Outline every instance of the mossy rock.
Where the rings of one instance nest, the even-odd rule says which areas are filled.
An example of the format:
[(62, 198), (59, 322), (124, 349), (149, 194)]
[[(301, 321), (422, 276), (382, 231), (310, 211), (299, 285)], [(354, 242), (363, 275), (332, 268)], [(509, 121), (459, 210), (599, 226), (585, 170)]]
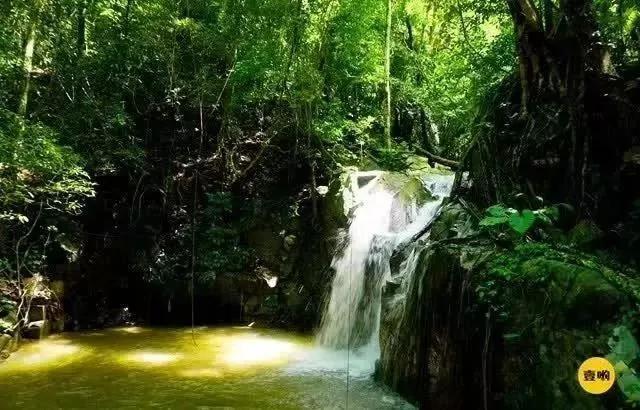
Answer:
[(380, 176), (379, 183), (384, 186), (390, 191), (395, 192), (399, 192), (406, 183), (410, 177), (406, 175), (401, 173), (391, 172), (385, 172)]
[[(431, 240), (420, 248), (420, 258), (409, 283), (403, 283), (407, 294), (399, 295), (399, 285), (385, 294), (382, 312), (381, 335), (381, 357), (377, 370), (378, 378), (415, 402), (430, 408), (475, 408), (486, 396), (488, 408), (531, 409), (581, 409), (624, 408), (624, 397), (617, 386), (608, 395), (596, 396), (586, 394), (577, 383), (576, 376), (579, 365), (588, 357), (607, 355), (611, 349), (607, 343), (615, 330), (630, 313), (639, 319), (634, 293), (611, 278), (620, 277), (599, 258), (565, 246), (540, 243), (524, 242), (512, 248), (496, 248), (495, 243), (477, 238), (461, 241), (442, 241), (460, 235), (460, 228), (470, 217), (463, 206), (453, 203), (447, 205), (432, 227)], [(466, 395), (455, 395), (464, 390)], [(483, 377), (489, 384), (483, 386)]]
[(326, 195), (322, 198), (321, 205), (321, 211), (323, 223), (323, 231), (330, 232), (347, 225), (347, 215), (345, 207), (345, 192), (349, 192), (347, 185), (349, 181), (348, 175), (344, 174), (332, 181), (329, 185), (329, 189)]
[(431, 174), (446, 175), (451, 175), (452, 171), (448, 167), (443, 167), (438, 164), (434, 168), (429, 164), (429, 160), (425, 157), (417, 155), (410, 155), (407, 160), (408, 168), (407, 173), (410, 175), (419, 177), (424, 175), (427, 173)]
[(592, 249), (597, 246), (599, 242), (601, 242), (604, 236), (603, 232), (593, 221), (587, 220), (581, 220), (569, 233), (569, 241), (574, 245), (582, 249)]
[(422, 182), (418, 177), (410, 176), (398, 173), (386, 173), (381, 176), (380, 183), (389, 190), (395, 193), (402, 203), (408, 204), (414, 201), (418, 206), (422, 205), (426, 202), (435, 199), (431, 193), (427, 190)]
[(621, 398), (618, 391), (603, 397), (586, 395), (574, 380), (580, 362), (591, 356), (606, 356), (610, 350), (607, 341), (625, 313), (635, 309), (633, 294), (613, 283), (598, 262), (587, 263), (595, 257), (582, 254), (569, 248), (556, 249), (544, 244), (522, 244), (511, 250), (503, 249), (474, 280), (478, 287), (492, 283), (498, 294), (486, 303), (496, 308), (496, 325), (504, 342), (501, 376), (505, 382), (505, 407), (518, 409), (563, 408), (599, 409), (621, 404)]
[(589, 327), (594, 321), (607, 321), (617, 313), (620, 307), (627, 299), (623, 292), (608, 282), (602, 273), (586, 267), (552, 259), (537, 258), (523, 262), (522, 267), (523, 272), (531, 278), (542, 275), (550, 275), (545, 294), (550, 298), (550, 303), (554, 303), (562, 313), (568, 325)]
[(415, 201), (417, 205), (421, 205), (430, 200), (434, 199), (433, 195), (427, 190), (425, 188), (422, 182), (418, 178), (414, 177), (410, 177), (406, 182), (400, 189), (398, 193), (399, 198), (405, 203), (410, 203), (411, 201)]
[(458, 238), (467, 237), (476, 233), (477, 231), (471, 215), (458, 203), (452, 202), (445, 205), (431, 227), (430, 236), (431, 240), (440, 240), (452, 238)]

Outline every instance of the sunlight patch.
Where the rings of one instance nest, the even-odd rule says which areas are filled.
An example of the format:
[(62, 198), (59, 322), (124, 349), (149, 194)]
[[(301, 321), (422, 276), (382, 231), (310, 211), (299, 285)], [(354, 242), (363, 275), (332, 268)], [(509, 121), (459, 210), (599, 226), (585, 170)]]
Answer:
[(135, 326), (130, 326), (132, 327), (124, 327), (111, 329), (118, 332), (120, 332), (132, 334), (138, 334), (148, 330), (148, 329), (143, 328)]
[(31, 369), (41, 367), (58, 367), (69, 363), (82, 356), (83, 354), (88, 352), (87, 348), (81, 349), (79, 345), (72, 344), (69, 340), (59, 339), (53, 339), (51, 340), (43, 340), (25, 345), (22, 349), (12, 355), (5, 363), (4, 368), (9, 369), (16, 367), (23, 369)]
[(285, 361), (295, 349), (295, 345), (292, 343), (272, 339), (256, 337), (239, 337), (231, 341), (228, 351), (225, 354), (223, 360), (227, 363), (233, 365), (273, 364)]
[(197, 368), (195, 369), (191, 369), (183, 370), (178, 372), (179, 376), (190, 378), (219, 378), (224, 376), (224, 373), (220, 369), (212, 368)]
[(181, 354), (153, 351), (139, 351), (134, 353), (133, 353), (126, 356), (127, 360), (143, 364), (156, 365), (165, 365), (179, 360), (182, 356)]

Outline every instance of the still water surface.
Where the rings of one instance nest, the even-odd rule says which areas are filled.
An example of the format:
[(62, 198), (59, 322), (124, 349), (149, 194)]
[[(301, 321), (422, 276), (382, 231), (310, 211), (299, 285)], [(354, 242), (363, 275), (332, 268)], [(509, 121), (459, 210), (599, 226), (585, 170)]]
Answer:
[(347, 392), (347, 352), (337, 352), (316, 347), (311, 337), (280, 331), (235, 327), (187, 329), (165, 329), (131, 327), (98, 331), (57, 335), (42, 341), (25, 345), (0, 366), (0, 409), (66, 409), (83, 408), (106, 409), (135, 408), (190, 409), (346, 409), (362, 409), (411, 409), (409, 405), (396, 395), (372, 381), (370, 363), (356, 353), (350, 353), (350, 378)]

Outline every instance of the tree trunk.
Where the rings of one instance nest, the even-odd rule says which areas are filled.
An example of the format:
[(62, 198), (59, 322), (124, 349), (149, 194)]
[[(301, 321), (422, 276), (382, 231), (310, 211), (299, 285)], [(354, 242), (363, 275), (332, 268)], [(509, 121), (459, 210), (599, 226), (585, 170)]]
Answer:
[(291, 37), (290, 43), (291, 43), (288, 57), (283, 77), (282, 84), (282, 89), (280, 95), (281, 99), (287, 89), (287, 83), (289, 79), (289, 74), (294, 61), (295, 54), (299, 44), (300, 40), (300, 30), (302, 11), (302, 0), (299, 0), (297, 6), (296, 16), (293, 27)]
[(129, 26), (131, 17), (131, 8), (132, 10), (134, 0), (127, 0), (126, 6), (124, 12), (122, 20), (123, 21), (122, 26), (122, 31), (123, 33), (122, 38), (126, 40), (128, 39), (129, 30)]
[(587, 70), (599, 73), (607, 71), (605, 49), (600, 44), (596, 21), (590, 0), (564, 0), (560, 2), (559, 16), (553, 16), (549, 10), (552, 6), (544, 3), (546, 28), (541, 13), (531, 0), (507, 0), (512, 16), (516, 32), (522, 94), (521, 113), (526, 116), (530, 104), (535, 103), (545, 96), (570, 97), (572, 93), (580, 97), (580, 92), (574, 92), (582, 85), (574, 79), (583, 77)]
[(33, 67), (33, 58), (36, 40), (37, 16), (38, 12), (34, 14), (30, 19), (26, 35), (26, 40), (23, 57), (23, 74), (24, 76), (22, 89), (20, 95), (18, 110), (18, 114), (22, 116), (26, 116), (31, 84), (31, 74)]
[(407, 48), (412, 51), (415, 51), (415, 45), (414, 40), (413, 29), (409, 15), (407, 15), (409, 14), (405, 15), (405, 24), (407, 31)]
[(387, 0), (387, 20), (386, 31), (385, 54), (385, 91), (386, 95), (385, 102), (385, 139), (387, 148), (391, 148), (391, 90), (390, 77), (391, 55), (391, 41), (392, 19), (392, 9), (393, 5), (392, 0)]
[[(559, 104), (561, 110), (568, 114), (567, 135), (568, 141), (560, 141), (561, 146), (555, 147), (559, 151), (565, 150), (567, 157), (562, 161), (567, 163), (565, 182), (569, 199), (580, 207), (585, 197), (585, 176), (588, 172), (588, 163), (590, 139), (587, 114), (585, 109), (586, 81), (587, 75), (598, 76), (607, 71), (605, 49), (599, 45), (597, 27), (592, 7), (591, 0), (560, 0), (557, 16), (552, 14), (548, 0), (542, 3), (544, 10), (540, 11), (532, 0), (507, 0), (513, 19), (517, 41), (521, 93), (520, 98), (520, 118), (527, 121), (535, 121), (535, 109), (545, 104)], [(536, 141), (526, 141), (522, 144), (532, 147), (536, 145)]]
[(432, 132), (430, 123), (430, 119), (428, 118), (426, 113), (423, 107), (421, 107), (419, 112), (419, 116), (421, 133), (421, 145), (425, 150), (433, 152), (435, 151), (432, 142)]
[(78, 11), (77, 34), (77, 50), (78, 56), (84, 56), (86, 53), (86, 11), (87, 5), (86, 0), (78, 0), (77, 13)]

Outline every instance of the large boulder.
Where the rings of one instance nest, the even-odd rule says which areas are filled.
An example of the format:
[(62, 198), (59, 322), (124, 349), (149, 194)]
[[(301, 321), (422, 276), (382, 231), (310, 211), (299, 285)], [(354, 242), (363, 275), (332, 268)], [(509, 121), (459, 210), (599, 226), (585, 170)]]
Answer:
[(386, 291), (383, 301), (380, 338), (381, 356), (377, 370), (377, 377), (414, 403), (427, 402), (435, 408), (456, 409), (461, 407), (466, 396), (475, 396), (472, 391), (478, 384), (471, 381), (478, 376), (471, 371), (477, 361), (462, 329), (466, 319), (462, 302), (467, 299), (467, 290), (470, 272), (461, 261), (471, 251), (458, 246), (445, 246), (429, 245), (420, 249), (415, 272), (408, 278), (410, 282), (397, 289), (406, 293)]

